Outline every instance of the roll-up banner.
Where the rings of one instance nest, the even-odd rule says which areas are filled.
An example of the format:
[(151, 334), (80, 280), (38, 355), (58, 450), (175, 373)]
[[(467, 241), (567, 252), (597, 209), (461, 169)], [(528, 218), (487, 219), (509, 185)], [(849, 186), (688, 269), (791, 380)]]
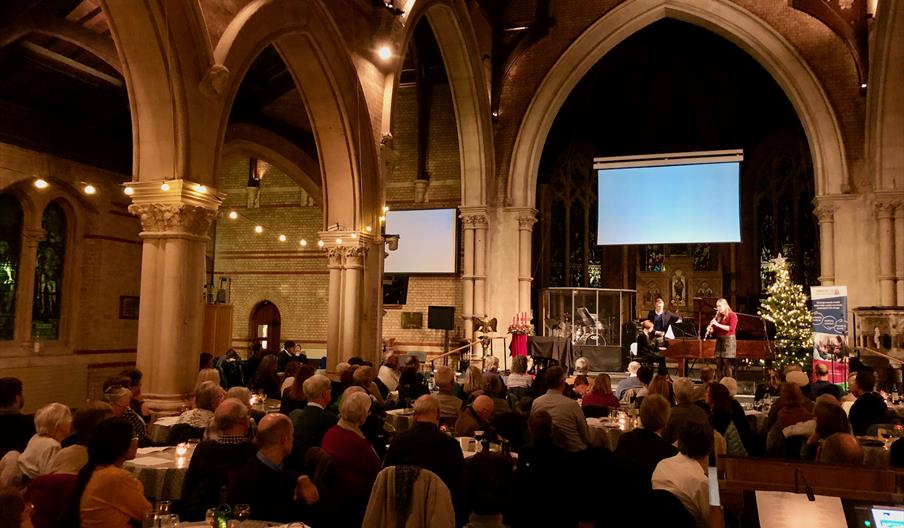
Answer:
[(847, 381), (849, 348), (848, 341), (848, 299), (846, 286), (815, 286), (811, 288), (813, 337), (813, 363), (814, 375), (818, 364), (825, 364), (829, 373), (829, 381), (833, 383), (843, 383)]

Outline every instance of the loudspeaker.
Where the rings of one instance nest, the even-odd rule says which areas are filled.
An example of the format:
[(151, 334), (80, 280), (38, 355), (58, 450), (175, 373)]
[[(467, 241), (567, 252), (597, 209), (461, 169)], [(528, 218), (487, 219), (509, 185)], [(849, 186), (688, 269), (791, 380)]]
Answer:
[(428, 329), (454, 330), (455, 308), (453, 307), (441, 306), (428, 306)]
[(406, 275), (384, 275), (383, 282), (383, 305), (405, 305), (407, 302), (407, 298), (409, 277)]

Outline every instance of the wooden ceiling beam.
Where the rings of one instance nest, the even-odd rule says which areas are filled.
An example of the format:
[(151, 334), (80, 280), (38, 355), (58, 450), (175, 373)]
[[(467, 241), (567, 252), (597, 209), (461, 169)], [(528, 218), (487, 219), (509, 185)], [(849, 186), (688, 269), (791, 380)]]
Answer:
[(34, 27), (32, 31), (61, 39), (82, 48), (98, 57), (121, 74), (122, 68), (115, 46), (111, 38), (94, 32), (84, 27), (64, 19), (50, 18), (38, 26)]
[(21, 45), (24, 51), (35, 58), (43, 62), (51, 62), (62, 66), (66, 69), (61, 71), (75, 71), (101, 81), (117, 88), (124, 88), (124, 81), (95, 69), (77, 61), (31, 42), (23, 42)]

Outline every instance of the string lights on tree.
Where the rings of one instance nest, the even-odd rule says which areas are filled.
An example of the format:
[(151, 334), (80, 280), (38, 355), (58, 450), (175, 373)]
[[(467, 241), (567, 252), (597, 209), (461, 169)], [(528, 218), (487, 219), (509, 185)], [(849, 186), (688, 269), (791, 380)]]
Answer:
[(790, 364), (796, 364), (802, 367), (805, 372), (809, 372), (812, 359), (812, 315), (807, 305), (808, 297), (804, 292), (803, 286), (792, 282), (790, 275), (790, 262), (780, 255), (769, 261), (766, 270), (775, 275), (767, 290), (767, 297), (762, 301), (758, 312), (760, 316), (775, 324), (776, 330), (775, 343), (775, 358), (773, 365), (780, 371)]

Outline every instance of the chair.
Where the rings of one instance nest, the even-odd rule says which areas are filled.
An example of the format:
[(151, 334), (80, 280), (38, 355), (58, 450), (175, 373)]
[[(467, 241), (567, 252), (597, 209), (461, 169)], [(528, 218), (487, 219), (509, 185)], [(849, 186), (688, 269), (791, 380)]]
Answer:
[(645, 503), (645, 510), (649, 516), (645, 520), (651, 526), (668, 526), (672, 528), (692, 528), (696, 526), (695, 519), (687, 510), (679, 499), (675, 495), (665, 490), (658, 489), (650, 491), (649, 498)]
[(379, 526), (413, 528), (455, 527), (455, 516), (450, 491), (438, 476), (431, 471), (413, 466), (391, 466), (382, 470), (378, 475), (367, 505), (363, 526)]
[(319, 498), (318, 502), (312, 506), (312, 519), (311, 524), (315, 526), (321, 525), (326, 526), (330, 525), (330, 519), (335, 519), (343, 509), (342, 494), (338, 484), (338, 479), (332, 457), (320, 447), (314, 446), (307, 449), (304, 458), (304, 466), (318, 490)]
[(0, 460), (0, 487), (4, 487), (8, 486), (17, 488), (21, 488), (23, 476), (21, 471), (18, 466), (18, 459), (21, 454), (17, 451), (12, 450), (7, 452)]
[(77, 475), (56, 473), (40, 476), (30, 482), (25, 495), (26, 500), (32, 503), (34, 507), (32, 521), (34, 528), (53, 528), (63, 525), (63, 517), (71, 500), (77, 484)]
[(167, 439), (167, 445), (173, 445), (187, 441), (190, 439), (203, 439), (204, 435), (205, 429), (196, 427), (184, 423), (182, 424), (177, 424), (172, 427)]

